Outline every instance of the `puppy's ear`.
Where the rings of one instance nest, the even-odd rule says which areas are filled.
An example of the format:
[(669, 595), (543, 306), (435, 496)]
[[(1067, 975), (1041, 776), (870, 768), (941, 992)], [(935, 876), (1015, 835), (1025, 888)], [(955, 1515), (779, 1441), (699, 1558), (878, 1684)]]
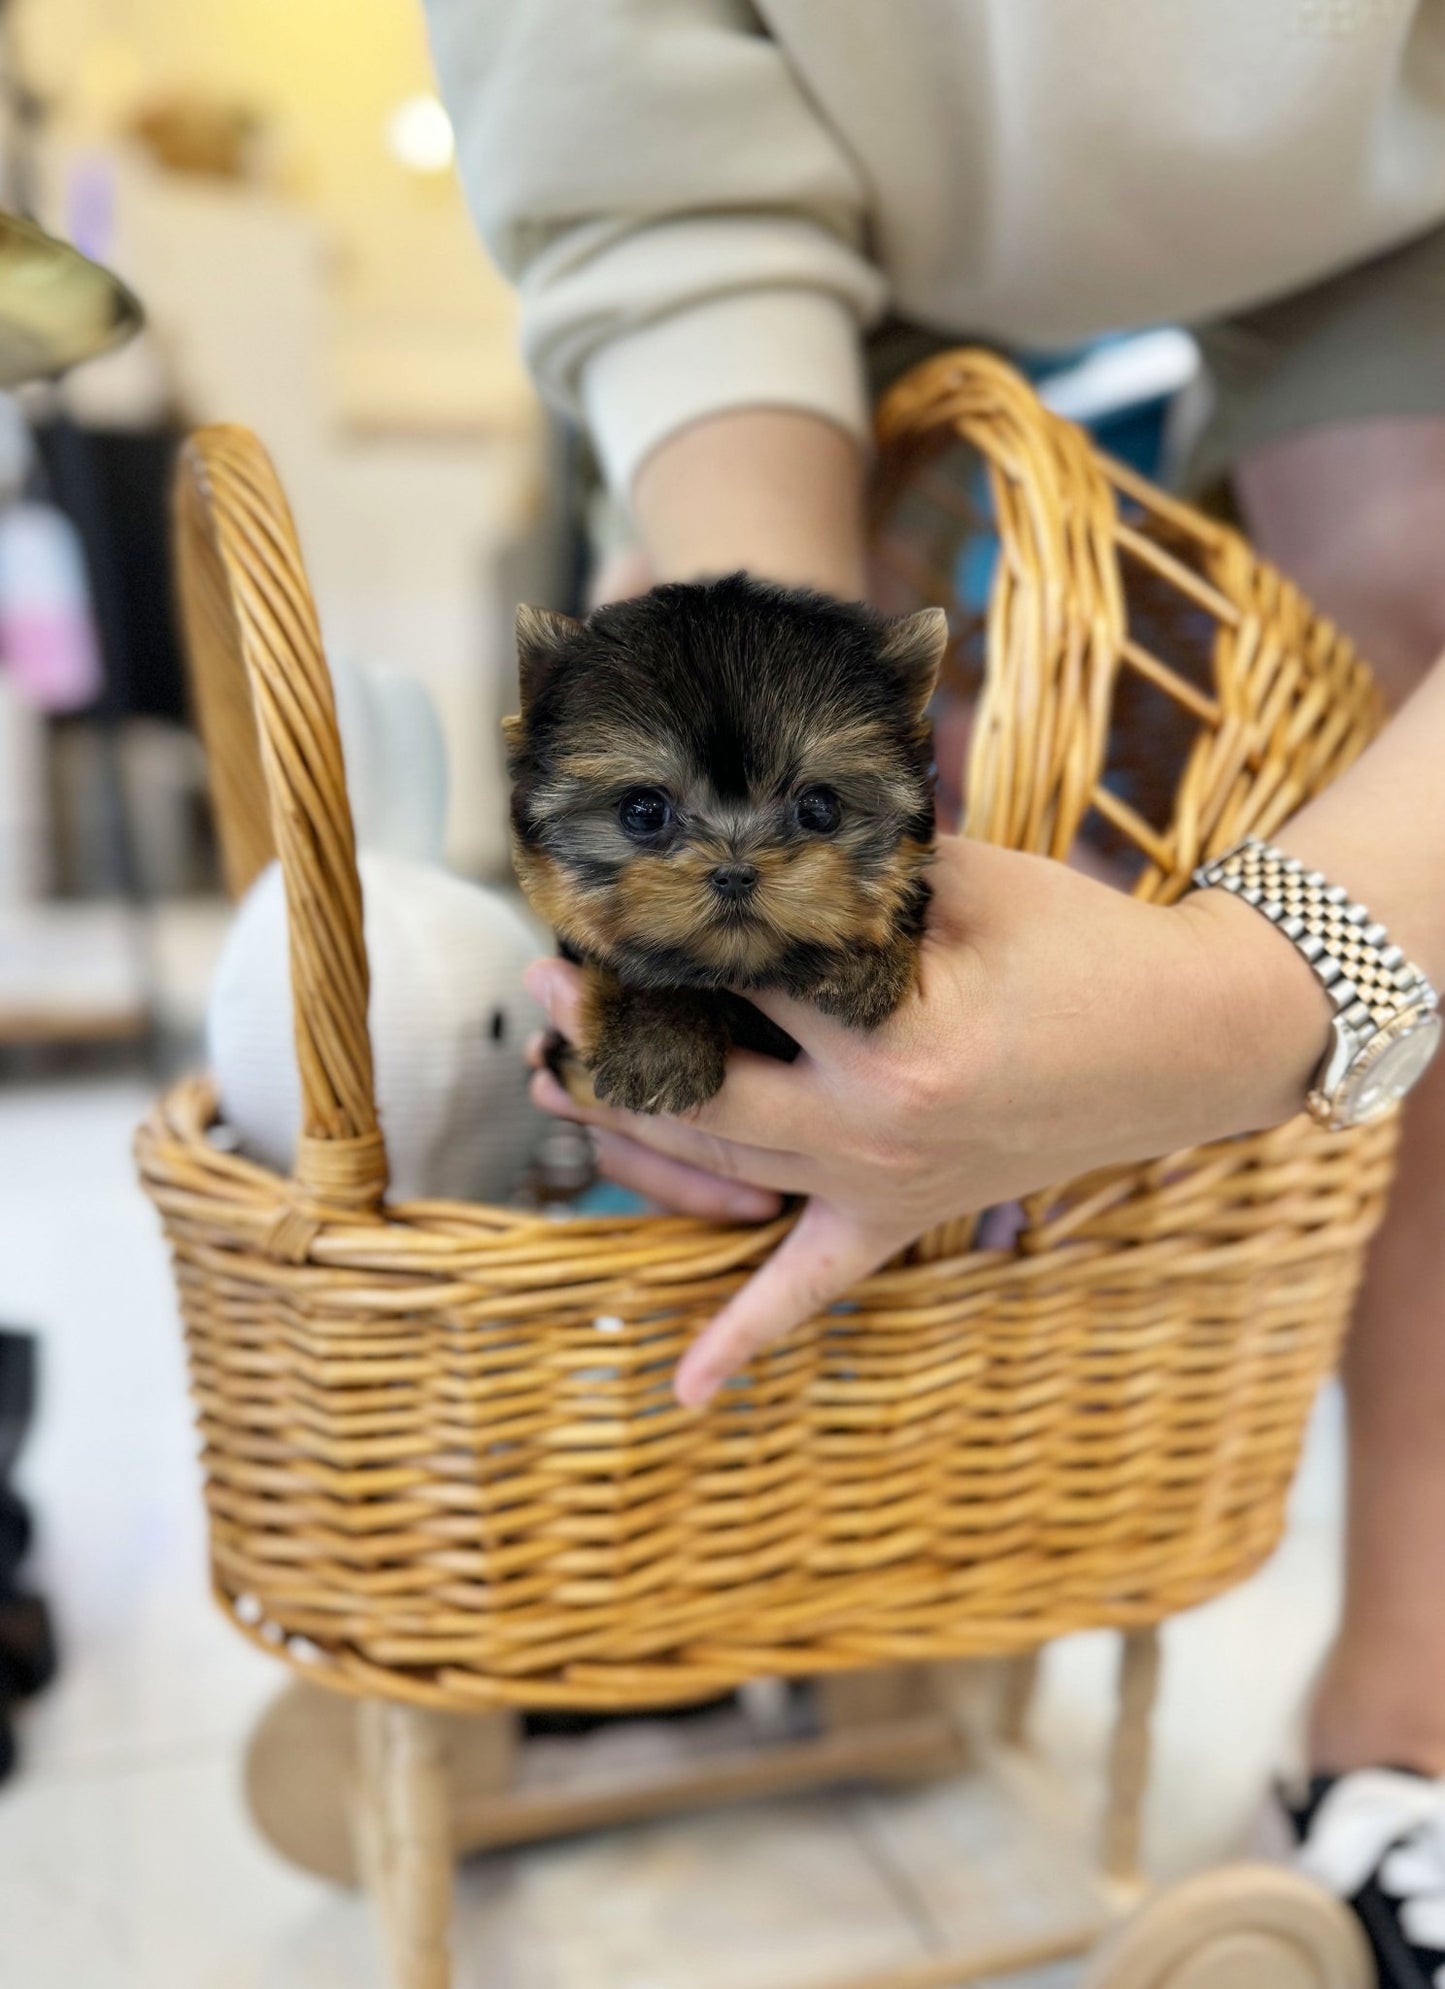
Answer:
[(578, 620), (558, 612), (524, 604), (517, 608), (515, 625), (521, 702), (524, 714), (550, 670), (583, 626)]
[(946, 612), (938, 606), (892, 620), (886, 628), (880, 654), (883, 661), (892, 667), (901, 682), (915, 718), (922, 720), (932, 697), (948, 641), (948, 626)]

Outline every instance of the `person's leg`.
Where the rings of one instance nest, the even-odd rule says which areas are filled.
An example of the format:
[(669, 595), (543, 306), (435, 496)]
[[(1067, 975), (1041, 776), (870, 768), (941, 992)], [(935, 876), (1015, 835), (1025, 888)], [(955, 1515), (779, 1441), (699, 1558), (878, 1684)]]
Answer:
[[(1315, 1768), (1333, 1770), (1389, 1764), (1445, 1775), (1445, 1064), (1443, 1057), (1427, 1075), (1406, 1111), (1398, 1181), (1385, 1225), (1374, 1247), (1344, 1366), (1349, 1414), (1349, 1512), (1344, 1615), (1311, 1711), (1310, 1744)], [(1258, 449), (1237, 468), (1235, 486), (1257, 544), (1350, 634), (1376, 668), (1392, 704), (1400, 703), (1445, 648), (1445, 418), (1351, 423), (1302, 433)]]

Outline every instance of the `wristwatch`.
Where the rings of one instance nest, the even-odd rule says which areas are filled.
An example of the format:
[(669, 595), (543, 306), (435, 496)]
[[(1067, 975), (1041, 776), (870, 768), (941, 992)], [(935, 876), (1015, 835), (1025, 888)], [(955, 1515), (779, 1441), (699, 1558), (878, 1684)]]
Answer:
[(1378, 1119), (1414, 1087), (1440, 1046), (1442, 1028), (1437, 991), (1361, 906), (1320, 874), (1256, 838), (1250, 837), (1195, 872), (1195, 887), (1229, 890), (1274, 923), (1309, 963), (1334, 1005), (1332, 1040), (1306, 1102), (1313, 1118), (1336, 1131)]

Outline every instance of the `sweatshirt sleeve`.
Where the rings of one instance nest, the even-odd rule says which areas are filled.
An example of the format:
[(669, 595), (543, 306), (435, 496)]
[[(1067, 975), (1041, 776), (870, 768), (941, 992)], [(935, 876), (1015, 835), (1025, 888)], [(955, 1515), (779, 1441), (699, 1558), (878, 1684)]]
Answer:
[(639, 464), (667, 435), (727, 408), (770, 406), (812, 411), (863, 438), (869, 426), (860, 334), (884, 309), (885, 282), (865, 252), (865, 193), (853, 161), (804, 94), (782, 50), (744, 0), (427, 0), (434, 58), (458, 136), (460, 172), (485, 242), (520, 294), (523, 353), (544, 396), (588, 424), (611, 487), (625, 497)]

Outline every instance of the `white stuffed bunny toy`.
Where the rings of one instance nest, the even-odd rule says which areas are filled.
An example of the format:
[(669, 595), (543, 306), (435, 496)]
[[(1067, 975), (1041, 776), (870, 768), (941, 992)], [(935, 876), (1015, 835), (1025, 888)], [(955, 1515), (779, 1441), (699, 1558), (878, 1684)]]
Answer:
[[(514, 1194), (538, 1152), (547, 1121), (530, 1105), (524, 1049), (528, 1038), (546, 1019), (521, 986), (523, 968), (550, 949), (546, 939), (507, 896), (450, 875), (441, 865), (446, 798), (445, 748), (435, 711), (420, 683), (393, 669), (336, 664), (333, 678), (358, 854), (371, 982), (369, 1017), (379, 1118), (387, 1146), (391, 1198), (504, 1201)], [(290, 1166), (300, 1123), (299, 1082), (294, 1052), (285, 901), (279, 866), (272, 864), (254, 883), (238, 909), (218, 967), (208, 1013), (208, 1048), (222, 1115), (242, 1152), (284, 1173)]]

